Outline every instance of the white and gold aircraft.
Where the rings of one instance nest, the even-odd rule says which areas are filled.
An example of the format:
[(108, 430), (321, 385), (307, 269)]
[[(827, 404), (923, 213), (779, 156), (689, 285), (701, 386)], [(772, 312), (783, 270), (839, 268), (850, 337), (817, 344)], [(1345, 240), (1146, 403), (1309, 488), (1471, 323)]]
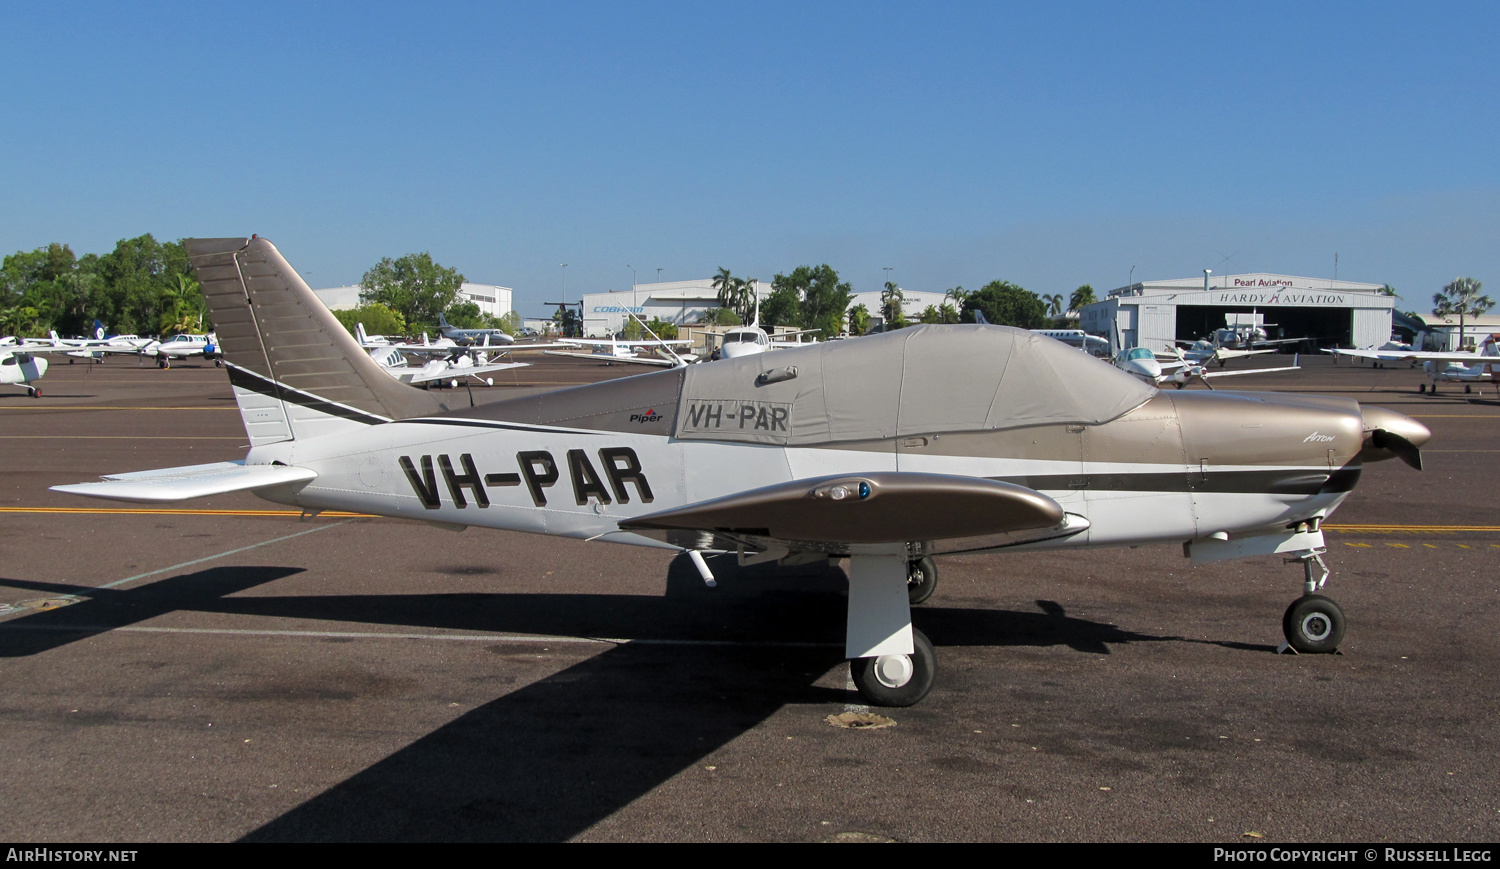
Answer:
[(473, 526), (661, 548), (688, 556), (708, 584), (715, 581), (705, 556), (733, 554), (743, 562), (848, 558), (846, 652), (857, 689), (875, 705), (911, 705), (928, 693), (938, 669), (933, 644), (912, 625), (911, 604), (928, 596), (937, 578), (933, 557), (950, 553), (1171, 544), (1198, 563), (1279, 553), (1302, 561), (1302, 593), (1286, 611), (1281, 625), (1289, 646), (1301, 652), (1334, 652), (1346, 630), (1342, 609), (1319, 592), (1327, 579), (1321, 523), (1351, 494), (1366, 462), (1398, 458), (1418, 468), (1428, 429), (1402, 414), (1343, 398), (1263, 393), (1163, 392), (1051, 339), (1003, 326), (929, 326), (691, 366), (469, 407), (447, 407), (435, 393), (411, 389), (387, 376), (327, 311), (273, 245), (262, 238), (186, 240), (220, 339), (251, 446), (243, 461), (111, 475), (99, 482), (54, 487), (78, 495), (152, 503), (243, 491), (311, 513), (332, 508), (421, 520), (452, 528)]

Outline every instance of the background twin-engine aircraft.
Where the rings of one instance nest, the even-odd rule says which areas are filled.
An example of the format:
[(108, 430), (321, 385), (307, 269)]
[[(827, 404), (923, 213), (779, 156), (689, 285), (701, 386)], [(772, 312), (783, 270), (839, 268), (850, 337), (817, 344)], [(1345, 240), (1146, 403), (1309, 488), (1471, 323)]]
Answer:
[(1254, 393), (1161, 391), (1075, 349), (1023, 330), (983, 325), (927, 326), (678, 368), (458, 409), (391, 379), (334, 319), (269, 241), (239, 238), (186, 241), (221, 340), (230, 379), (252, 447), (243, 461), (113, 475), (100, 482), (55, 487), (73, 494), (140, 502), (172, 501), (243, 490), (311, 512), (336, 508), (432, 522), (444, 527), (477, 526), (655, 547), (685, 554), (711, 584), (710, 557), (793, 563), (848, 557), (846, 652), (857, 689), (875, 705), (912, 705), (929, 692), (937, 667), (933, 644), (912, 626), (911, 606), (930, 595), (938, 577), (932, 556), (950, 553), (1169, 543), (1199, 562), (1283, 553), (1303, 562), (1302, 593), (1287, 609), (1281, 626), (1291, 649), (1333, 652), (1345, 632), (1338, 604), (1318, 593), (1327, 577), (1321, 523), (1352, 491), (1366, 462), (1398, 457), (1417, 468), (1428, 430), (1407, 416), (1342, 398)]

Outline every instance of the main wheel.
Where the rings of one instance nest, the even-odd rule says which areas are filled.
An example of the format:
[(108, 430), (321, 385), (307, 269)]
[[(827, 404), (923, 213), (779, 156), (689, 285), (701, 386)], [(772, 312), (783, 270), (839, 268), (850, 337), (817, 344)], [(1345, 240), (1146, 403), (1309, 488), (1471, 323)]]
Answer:
[(1284, 634), (1289, 645), (1300, 653), (1331, 653), (1336, 651), (1345, 634), (1345, 617), (1340, 607), (1333, 600), (1321, 595), (1305, 595), (1292, 603), (1284, 614), (1283, 623)]
[(34, 398), (40, 397), (42, 393), (40, 388), (27, 386), (28, 396)]
[(907, 585), (910, 605), (916, 605), (925, 602), (934, 593), (938, 580), (938, 574), (934, 561), (930, 556), (908, 562), (908, 576)]
[(914, 705), (926, 696), (935, 681), (936, 660), (933, 646), (923, 633), (913, 628), (913, 655), (887, 655), (850, 660), (851, 676), (859, 693), (870, 703), (877, 706), (902, 707)]

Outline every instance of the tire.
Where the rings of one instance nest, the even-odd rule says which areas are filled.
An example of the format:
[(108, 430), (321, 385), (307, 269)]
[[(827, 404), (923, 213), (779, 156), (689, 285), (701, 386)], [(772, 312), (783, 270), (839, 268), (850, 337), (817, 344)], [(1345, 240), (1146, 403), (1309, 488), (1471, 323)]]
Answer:
[[(933, 646), (923, 633), (913, 628), (913, 655), (887, 656), (854, 659), (850, 661), (851, 678), (862, 697), (872, 705), (888, 707), (906, 707), (914, 705), (927, 695), (935, 681), (936, 660)], [(894, 672), (898, 676), (906, 675), (905, 681), (898, 684), (888, 684), (892, 679), (882, 679), (882, 673), (889, 675)], [(903, 663), (911, 665), (909, 675), (901, 673)]]
[(1321, 595), (1305, 595), (1292, 603), (1283, 616), (1283, 630), (1288, 644), (1299, 653), (1320, 654), (1332, 653), (1337, 650), (1345, 634), (1346, 620), (1341, 608), (1333, 600)]
[(933, 559), (929, 556), (908, 562), (908, 586), (909, 604), (918, 605), (929, 599), (936, 589), (938, 581), (938, 573)]

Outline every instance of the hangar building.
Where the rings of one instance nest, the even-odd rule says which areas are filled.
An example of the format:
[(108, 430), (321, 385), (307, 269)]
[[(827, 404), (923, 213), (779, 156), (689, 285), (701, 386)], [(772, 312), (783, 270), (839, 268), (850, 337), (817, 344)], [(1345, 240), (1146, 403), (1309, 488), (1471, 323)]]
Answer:
[(1178, 340), (1195, 340), (1234, 323), (1263, 325), (1270, 338), (1306, 338), (1308, 343), (1298, 348), (1305, 351), (1326, 347), (1366, 347), (1383, 345), (1390, 338), (1395, 297), (1383, 294), (1378, 284), (1262, 273), (1219, 276), (1208, 273), (1199, 277), (1140, 282), (1109, 291), (1105, 300), (1084, 307), (1080, 313), (1080, 326), (1085, 332), (1107, 338), (1115, 337), (1124, 347), (1143, 346), (1155, 351), (1168, 349)]
[[(495, 317), (503, 316), (511, 311), (513, 289), (505, 287), (464, 282), (461, 286), (455, 299), (456, 303), (472, 302), (478, 306), (482, 314)], [(314, 294), (331, 310), (347, 310), (359, 307), (360, 285), (347, 285), (345, 286), (313, 290)]]

